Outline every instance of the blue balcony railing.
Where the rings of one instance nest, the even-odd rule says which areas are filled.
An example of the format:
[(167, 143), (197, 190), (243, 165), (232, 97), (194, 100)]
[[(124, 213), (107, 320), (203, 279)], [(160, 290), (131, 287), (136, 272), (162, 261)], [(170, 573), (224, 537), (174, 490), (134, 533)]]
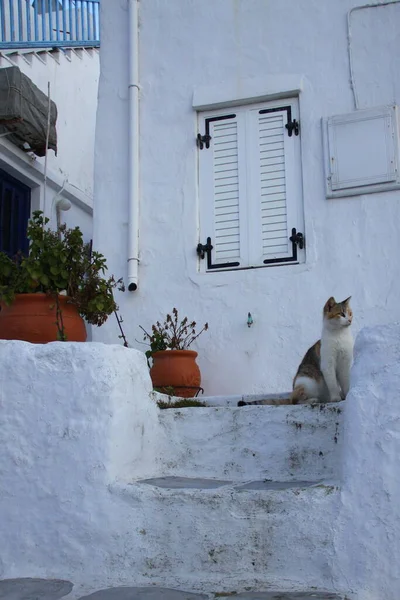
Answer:
[(100, 47), (100, 0), (0, 0), (0, 49), (76, 47)]

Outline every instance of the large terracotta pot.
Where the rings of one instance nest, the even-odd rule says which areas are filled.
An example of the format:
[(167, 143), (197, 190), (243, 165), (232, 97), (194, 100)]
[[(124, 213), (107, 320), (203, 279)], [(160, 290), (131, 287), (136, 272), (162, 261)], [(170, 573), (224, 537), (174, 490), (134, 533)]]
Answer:
[[(33, 343), (44, 343), (57, 341), (56, 310), (55, 299), (48, 295), (40, 293), (33, 294), (17, 294), (13, 303), (9, 307), (1, 303), (0, 318), (0, 339), (25, 341)], [(77, 341), (84, 342), (87, 336), (84, 322), (77, 311), (76, 306), (68, 302), (68, 298), (64, 296), (59, 296), (60, 305), (67, 341)]]
[(201, 380), (201, 376), (199, 368), (196, 362), (197, 352), (189, 350), (170, 350), (166, 351), (160, 351), (153, 354), (153, 364), (150, 373), (154, 388), (156, 388), (162, 392), (185, 398), (189, 398), (194, 397), (200, 388)]

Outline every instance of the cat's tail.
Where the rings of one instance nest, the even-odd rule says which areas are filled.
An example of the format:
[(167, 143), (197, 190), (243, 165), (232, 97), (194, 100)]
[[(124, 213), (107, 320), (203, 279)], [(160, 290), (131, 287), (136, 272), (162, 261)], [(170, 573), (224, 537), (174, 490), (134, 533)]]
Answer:
[(296, 384), (290, 397), (292, 404), (296, 404), (303, 403), (307, 401), (309, 396), (304, 385), (298, 384)]

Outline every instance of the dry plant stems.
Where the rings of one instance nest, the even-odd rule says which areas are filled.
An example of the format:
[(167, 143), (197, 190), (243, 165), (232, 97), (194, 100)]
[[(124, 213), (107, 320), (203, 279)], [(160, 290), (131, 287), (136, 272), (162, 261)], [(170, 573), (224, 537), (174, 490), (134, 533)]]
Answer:
[(207, 322), (197, 334), (196, 327), (197, 325), (195, 321), (189, 322), (188, 317), (179, 320), (178, 310), (174, 307), (171, 314), (167, 314), (163, 324), (159, 321), (152, 325), (151, 333), (147, 332), (141, 325), (140, 327), (144, 333), (144, 341), (150, 345), (150, 349), (146, 353), (148, 360), (156, 351), (171, 350), (187, 350), (192, 344), (203, 332), (208, 330), (208, 324)]

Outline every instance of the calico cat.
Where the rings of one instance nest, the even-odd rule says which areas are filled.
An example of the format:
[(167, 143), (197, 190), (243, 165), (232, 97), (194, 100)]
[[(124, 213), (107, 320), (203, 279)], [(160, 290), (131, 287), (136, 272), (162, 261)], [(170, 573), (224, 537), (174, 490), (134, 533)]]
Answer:
[(350, 373), (353, 357), (353, 338), (350, 327), (353, 315), (349, 302), (351, 297), (341, 302), (337, 302), (332, 296), (326, 303), (323, 310), (323, 325), (321, 339), (308, 350), (300, 365), (293, 382), (293, 390), (291, 398), (293, 404), (304, 402), (311, 399), (316, 399), (322, 402), (336, 402), (345, 398), (348, 392), (350, 383)]
[[(341, 302), (337, 302), (332, 296), (326, 303), (323, 310), (323, 325), (321, 338), (307, 351), (300, 365), (293, 381), (293, 391), (288, 402), (293, 404), (304, 403), (312, 399), (317, 400), (322, 403), (339, 401), (345, 398), (349, 389), (350, 373), (353, 357), (353, 339), (350, 327), (353, 315), (349, 302), (351, 297)], [(247, 402), (242, 401), (237, 404), (241, 406), (248, 404), (267, 404), (263, 401)]]

